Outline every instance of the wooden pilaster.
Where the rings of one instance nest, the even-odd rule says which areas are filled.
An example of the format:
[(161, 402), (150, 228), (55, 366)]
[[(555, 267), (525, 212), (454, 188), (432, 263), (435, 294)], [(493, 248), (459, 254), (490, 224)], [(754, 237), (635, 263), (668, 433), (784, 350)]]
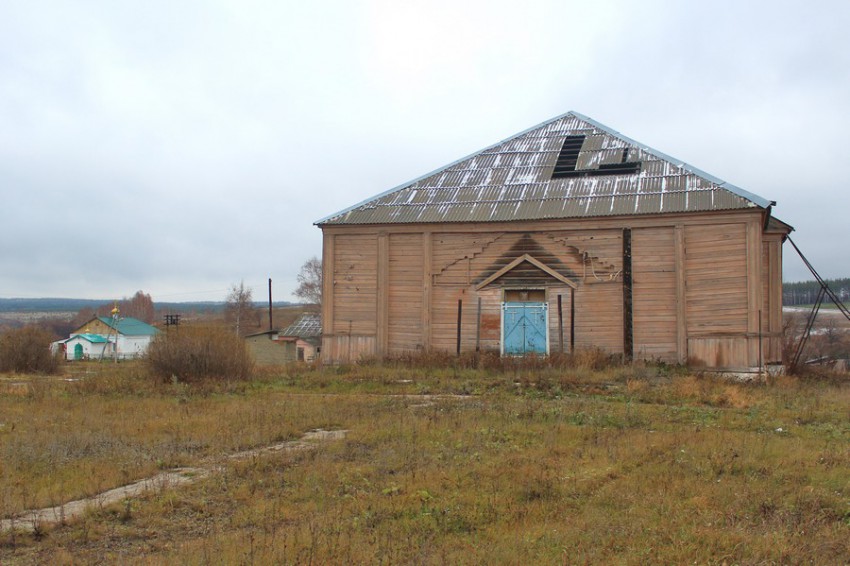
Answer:
[(682, 364), (687, 363), (688, 355), (687, 328), (686, 289), (685, 258), (685, 239), (684, 226), (680, 224), (675, 226), (674, 231), (675, 242), (674, 243), (674, 251), (676, 282), (676, 320), (677, 354), (678, 362)]
[(334, 299), (334, 273), (335, 269), (334, 260), (334, 235), (326, 232), (323, 235), (322, 271), (323, 275), (322, 284), (322, 326), (323, 334), (329, 335), (333, 335), (335, 332), (333, 321)]
[(632, 280), (632, 246), (631, 229), (623, 228), (623, 261), (622, 265), (623, 281), (623, 331), (624, 337), (623, 342), (624, 356), (626, 360), (631, 361), (634, 353), (633, 326), (633, 309)]
[(759, 332), (763, 333), (765, 329), (760, 329), (760, 312), (763, 307), (762, 294), (762, 255), (763, 251), (761, 242), (762, 224), (758, 219), (748, 221), (746, 229), (747, 279), (747, 332), (750, 337), (749, 358), (748, 362), (750, 366), (756, 366), (763, 360), (759, 360), (759, 343), (760, 339)]
[(389, 321), (389, 239), (386, 230), (378, 233), (377, 244), (377, 278), (376, 317), (377, 326), (376, 331), (377, 342), (376, 347), (379, 358), (388, 354), (388, 346), (389, 334), (388, 329)]
[(322, 273), (322, 300), (321, 309), (322, 331), (322, 350), (319, 358), (324, 362), (333, 362), (333, 349), (332, 345), (334, 330), (333, 320), (334, 316), (334, 263), (334, 235), (323, 230)]
[(433, 280), (432, 273), (433, 239), (431, 231), (425, 231), (423, 235), (423, 283), (422, 330), (422, 342), (425, 350), (431, 349), (431, 328), (432, 292)]
[(769, 306), (768, 325), (769, 331), (773, 333), (782, 331), (782, 247), (781, 239), (777, 237), (769, 242), (768, 247), (769, 283), (769, 293), (768, 302)]

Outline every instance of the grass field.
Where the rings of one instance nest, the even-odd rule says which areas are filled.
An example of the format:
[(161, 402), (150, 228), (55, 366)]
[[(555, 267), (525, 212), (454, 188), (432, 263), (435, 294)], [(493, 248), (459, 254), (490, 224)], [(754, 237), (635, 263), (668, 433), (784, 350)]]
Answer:
[(55, 378), (8, 376), (0, 380), (0, 516), (93, 495), (173, 467), (196, 465), (234, 452), (295, 438), (312, 429), (348, 430), (346, 438), (317, 444), (316, 450), (268, 454), (227, 463), (223, 469), (191, 485), (159, 491), (114, 506), (95, 506), (83, 519), (67, 524), (37, 526), (36, 533), (0, 532), (0, 564), (20, 563), (281, 564), (445, 564), (848, 563), (850, 550), (850, 382), (780, 378), (768, 384), (734, 384), (654, 367), (490, 370), (388, 366), (268, 371), (251, 383), (192, 390), (181, 383), (152, 383), (134, 364), (74, 366), (73, 382)]

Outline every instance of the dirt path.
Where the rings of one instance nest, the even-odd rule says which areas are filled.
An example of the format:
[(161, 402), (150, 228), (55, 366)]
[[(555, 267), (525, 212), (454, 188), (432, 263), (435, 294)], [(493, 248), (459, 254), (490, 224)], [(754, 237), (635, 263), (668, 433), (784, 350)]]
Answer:
[(8, 519), (0, 520), (0, 533), (13, 529), (30, 532), (47, 525), (71, 521), (80, 517), (91, 508), (106, 506), (126, 499), (139, 496), (151, 491), (157, 491), (192, 483), (224, 469), (224, 462), (241, 460), (276, 452), (293, 452), (314, 449), (317, 441), (324, 441), (344, 438), (348, 431), (342, 430), (328, 431), (319, 429), (307, 433), (298, 440), (279, 443), (274, 445), (234, 453), (201, 466), (172, 469), (127, 485), (112, 489), (91, 497), (68, 502), (58, 506), (26, 511)]

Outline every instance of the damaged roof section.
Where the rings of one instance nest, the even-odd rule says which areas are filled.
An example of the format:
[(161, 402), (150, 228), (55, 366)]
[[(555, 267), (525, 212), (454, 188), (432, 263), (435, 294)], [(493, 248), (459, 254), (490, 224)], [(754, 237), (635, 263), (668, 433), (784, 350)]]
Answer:
[(297, 320), (281, 332), (285, 336), (295, 336), (303, 338), (308, 337), (320, 337), (322, 333), (321, 317), (317, 314), (313, 313), (303, 313)]
[(318, 225), (468, 222), (485, 222), (713, 211), (769, 207), (772, 202), (721, 180), (627, 137), (581, 114), (569, 112), (417, 179), (318, 221)]

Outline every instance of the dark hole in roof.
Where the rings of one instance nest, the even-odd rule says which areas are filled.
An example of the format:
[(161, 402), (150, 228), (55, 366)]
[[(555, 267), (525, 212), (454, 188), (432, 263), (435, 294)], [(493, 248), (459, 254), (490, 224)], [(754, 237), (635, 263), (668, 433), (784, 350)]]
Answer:
[(565, 139), (555, 165), (552, 175), (552, 179), (591, 176), (618, 175), (634, 174), (640, 171), (641, 162), (627, 162), (628, 148), (623, 148), (620, 163), (600, 164), (597, 169), (586, 169), (580, 170), (576, 169), (578, 158), (586, 136), (582, 135), (569, 135)]
[(575, 173), (578, 157), (585, 140), (585, 135), (570, 135), (566, 137), (556, 162), (552, 177), (556, 178), (572, 176), (570, 173)]

